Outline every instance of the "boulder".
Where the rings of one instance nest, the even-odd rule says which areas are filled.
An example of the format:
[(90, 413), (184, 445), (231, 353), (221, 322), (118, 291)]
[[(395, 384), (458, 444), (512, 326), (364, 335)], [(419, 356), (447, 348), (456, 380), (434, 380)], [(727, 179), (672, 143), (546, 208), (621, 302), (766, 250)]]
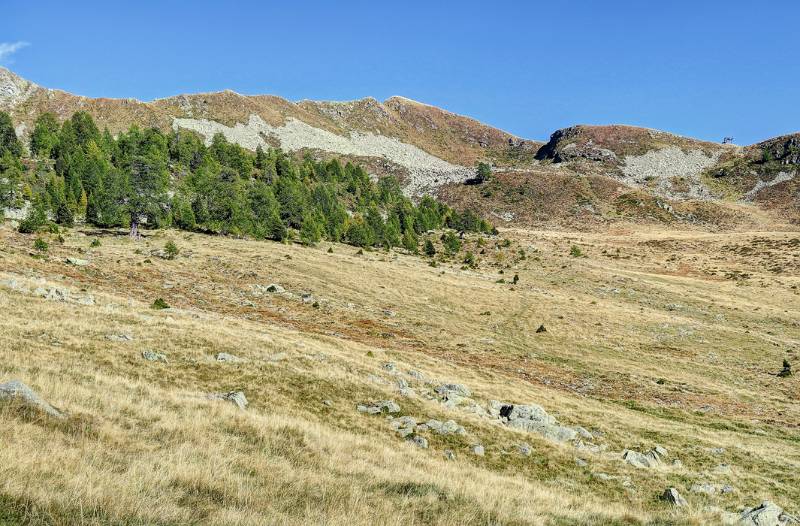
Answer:
[(427, 449), (428, 447), (428, 443), (427, 439), (419, 435), (415, 435), (408, 440), (418, 447), (423, 449)]
[(687, 501), (680, 495), (676, 488), (670, 487), (664, 491), (664, 493), (660, 496), (660, 500), (662, 500), (671, 504), (674, 506), (683, 507), (688, 505)]
[(113, 342), (127, 342), (133, 340), (133, 336), (128, 333), (121, 333), (119, 334), (110, 334), (106, 335), (106, 339)]
[(535, 404), (521, 405), (502, 403), (491, 401), (489, 413), (497, 416), (509, 427), (537, 433), (550, 440), (558, 442), (565, 442), (576, 439), (578, 433), (574, 429), (559, 425), (554, 417), (550, 415), (540, 406)]
[(622, 457), (624, 461), (638, 468), (652, 468), (662, 464), (663, 462), (663, 457), (667, 456), (667, 450), (660, 446), (656, 446), (656, 447), (644, 454), (636, 451), (627, 449), (622, 452)]
[(220, 352), (215, 355), (215, 360), (219, 362), (240, 362), (244, 360), (234, 355), (224, 352)]
[(13, 380), (0, 385), (0, 402), (16, 402), (44, 413), (52, 417), (60, 419), (67, 418), (64, 414), (45, 401), (36, 393), (26, 385), (18, 380)]
[(89, 265), (89, 261), (87, 260), (82, 259), (73, 257), (67, 257), (65, 261), (68, 265), (69, 264), (76, 266), (85, 266)]
[(285, 288), (278, 284), (273, 283), (266, 286), (265, 291), (270, 293), (281, 294), (285, 292), (286, 292)]
[(753, 508), (745, 509), (740, 516), (740, 523), (744, 526), (785, 526), (795, 524), (800, 524), (800, 519), (786, 513), (781, 507), (770, 501), (764, 501), (758, 506)]
[(708, 483), (696, 483), (691, 486), (689, 491), (693, 493), (699, 493), (708, 495), (712, 495), (717, 492), (717, 488), (714, 484)]
[(209, 399), (229, 401), (235, 404), (240, 410), (245, 410), (249, 403), (245, 395), (242, 391), (231, 391), (229, 392), (213, 393), (209, 395)]
[(470, 389), (466, 386), (462, 384), (450, 383), (440, 385), (435, 388), (435, 392), (441, 396), (446, 400), (449, 400), (455, 398), (470, 398), (472, 395)]
[(412, 435), (415, 431), (417, 426), (417, 422), (415, 418), (410, 416), (405, 416), (397, 418), (391, 420), (391, 425), (397, 432), (400, 436), (405, 437)]
[(384, 401), (372, 402), (366, 402), (357, 406), (357, 411), (372, 414), (379, 414), (384, 412), (389, 413), (400, 413), (400, 406), (392, 400), (382, 400)]
[(427, 427), (434, 432), (442, 435), (453, 434), (458, 434), (462, 435), (466, 434), (465, 429), (454, 421), (450, 420), (443, 422), (433, 419), (426, 422)]
[(161, 362), (165, 363), (168, 361), (166, 355), (162, 353), (154, 352), (155, 351), (146, 350), (141, 353), (143, 359), (148, 361)]
[(522, 443), (516, 446), (518, 451), (521, 455), (526, 456), (526, 457), (531, 455), (533, 451), (532, 447), (527, 443)]

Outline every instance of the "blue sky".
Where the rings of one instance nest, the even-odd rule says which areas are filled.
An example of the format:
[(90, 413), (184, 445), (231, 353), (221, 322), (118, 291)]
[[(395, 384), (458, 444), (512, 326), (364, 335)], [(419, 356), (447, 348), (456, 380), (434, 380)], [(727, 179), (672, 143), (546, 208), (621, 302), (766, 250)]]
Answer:
[(598, 124), (621, 123), (652, 127), (715, 141), (731, 134), (742, 145), (800, 129), (800, 63), (797, 23), (800, 18), (800, 2), (779, 0), (769, 2), (680, 0), (671, 2), (574, 0), (569, 2), (405, 1), (401, 2), (311, 1), (275, 2), (239, 1), (95, 1), (3, 0), (0, 19), (0, 64), (39, 84), (89, 96), (132, 97), (147, 100), (181, 93), (229, 89), (248, 94), (275, 94), (294, 100), (306, 98), (342, 100), (373, 96), (381, 100), (397, 94), (465, 114), (526, 138), (543, 139), (556, 129), (578, 123)]

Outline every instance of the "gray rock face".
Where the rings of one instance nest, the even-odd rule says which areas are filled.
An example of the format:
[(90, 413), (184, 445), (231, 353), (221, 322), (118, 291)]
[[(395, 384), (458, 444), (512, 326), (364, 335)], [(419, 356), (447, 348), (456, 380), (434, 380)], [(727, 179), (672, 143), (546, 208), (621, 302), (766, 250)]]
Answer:
[(742, 512), (740, 516), (740, 523), (744, 526), (785, 526), (795, 524), (800, 524), (798, 518), (788, 514), (782, 508), (770, 501), (763, 501), (759, 506), (747, 509)]
[(148, 361), (160, 362), (167, 363), (167, 358), (165, 354), (147, 350), (142, 352), (142, 358)]
[(660, 497), (660, 499), (673, 505), (680, 507), (686, 506), (689, 504), (687, 502), (674, 487), (670, 487), (664, 491), (664, 492)]
[(383, 400), (383, 401), (364, 403), (357, 406), (357, 411), (372, 414), (379, 414), (383, 412), (390, 413), (399, 413), (401, 409), (399, 405), (392, 400)]
[(44, 400), (26, 385), (18, 380), (13, 380), (0, 385), (0, 402), (17, 402), (31, 408), (35, 409), (55, 418), (62, 419), (67, 418), (64, 414), (56, 409)]

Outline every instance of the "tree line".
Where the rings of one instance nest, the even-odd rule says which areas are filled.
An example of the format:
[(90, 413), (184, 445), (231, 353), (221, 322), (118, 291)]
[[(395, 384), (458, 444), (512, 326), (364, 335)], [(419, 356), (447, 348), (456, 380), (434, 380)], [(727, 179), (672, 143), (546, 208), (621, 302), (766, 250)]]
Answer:
[(182, 129), (166, 134), (156, 128), (142, 129), (135, 126), (114, 138), (107, 129), (101, 132), (88, 112), (78, 112), (62, 123), (50, 112), (38, 116), (26, 150), (15, 132), (11, 117), (0, 111), (0, 208), (20, 206), (26, 201), (30, 203), (28, 214), (20, 223), (21, 232), (36, 232), (52, 222), (70, 228), (78, 218), (94, 226), (110, 228), (126, 227), (135, 236), (140, 228), (176, 227), (183, 230), (280, 240), (298, 237), (303, 243), (313, 244), (323, 239), (364, 247), (402, 247), (417, 253), (421, 233), (446, 227), (462, 232), (492, 232), (492, 226), (470, 210), (458, 212), (426, 195), (416, 204), (404, 195), (396, 178), (386, 177), (373, 181), (361, 166), (340, 160), (316, 161), (308, 155), (298, 160), (275, 148), (259, 148), (253, 153), (217, 134), (207, 147), (198, 134)]

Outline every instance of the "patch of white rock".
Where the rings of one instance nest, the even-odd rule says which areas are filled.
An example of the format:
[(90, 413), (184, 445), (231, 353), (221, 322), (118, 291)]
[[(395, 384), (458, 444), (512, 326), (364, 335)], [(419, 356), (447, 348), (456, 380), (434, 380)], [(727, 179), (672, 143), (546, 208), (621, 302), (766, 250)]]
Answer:
[(259, 146), (268, 147), (265, 137), (276, 138), (284, 151), (294, 151), (304, 149), (315, 149), (345, 155), (383, 158), (408, 170), (410, 178), (405, 190), (408, 195), (416, 196), (431, 192), (443, 184), (463, 181), (473, 175), (473, 169), (452, 164), (428, 153), (418, 147), (404, 143), (394, 138), (372, 133), (352, 132), (345, 136), (314, 127), (295, 118), (288, 118), (282, 126), (272, 126), (257, 115), (251, 115), (247, 123), (237, 123), (231, 127), (214, 121), (203, 119), (175, 118), (172, 127), (192, 130), (204, 136), (206, 143), (210, 144), (215, 134), (222, 133), (228, 141), (236, 143), (245, 148), (254, 150)]
[[(628, 185), (641, 188), (650, 188), (661, 197), (671, 199), (695, 199), (706, 200), (714, 197), (700, 179), (702, 172), (715, 164), (719, 158), (721, 151), (708, 155), (703, 151), (698, 149), (686, 152), (674, 146), (649, 151), (642, 156), (626, 156), (622, 168), (622, 180)], [(682, 180), (681, 188), (675, 188), (672, 181), (678, 179)]]

